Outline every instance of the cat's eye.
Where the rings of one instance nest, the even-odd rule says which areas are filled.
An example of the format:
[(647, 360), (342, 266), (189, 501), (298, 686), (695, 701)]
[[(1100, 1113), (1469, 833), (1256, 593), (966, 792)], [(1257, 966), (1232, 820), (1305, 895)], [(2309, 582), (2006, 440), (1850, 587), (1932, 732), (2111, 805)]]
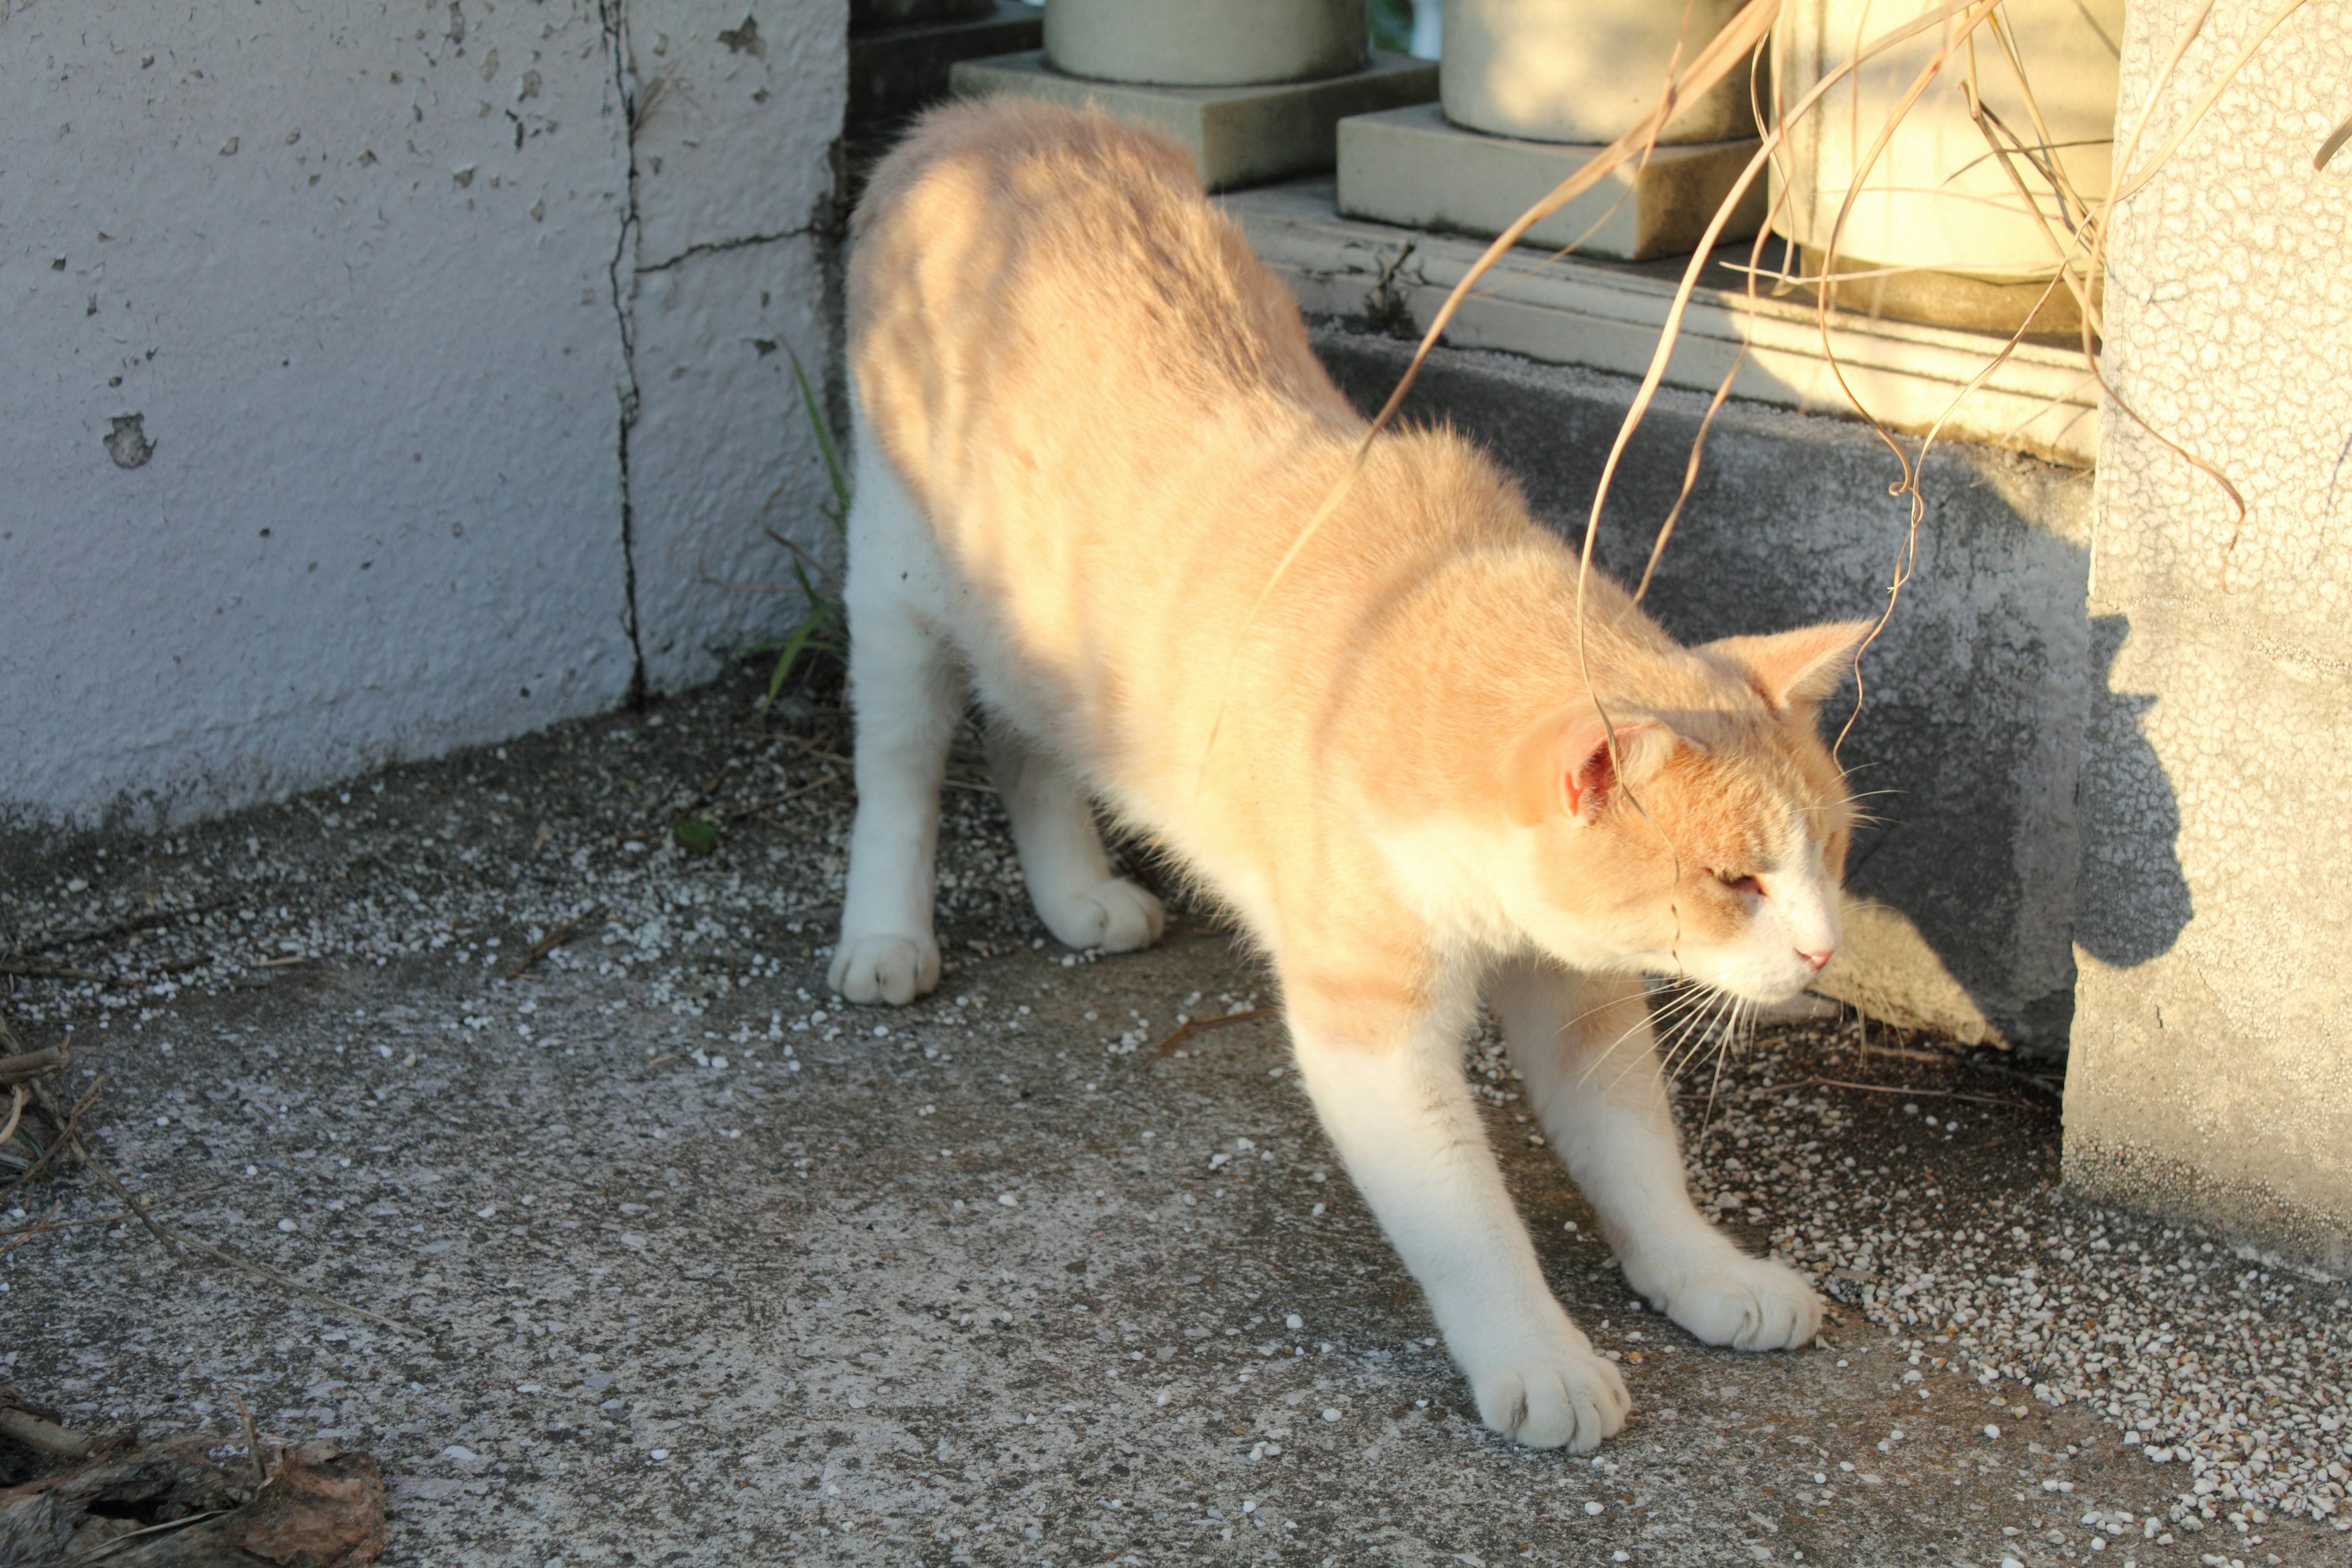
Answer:
[(1759, 879), (1752, 874), (1735, 874), (1719, 869), (1713, 872), (1717, 880), (1729, 890), (1760, 898), (1764, 896), (1764, 889)]

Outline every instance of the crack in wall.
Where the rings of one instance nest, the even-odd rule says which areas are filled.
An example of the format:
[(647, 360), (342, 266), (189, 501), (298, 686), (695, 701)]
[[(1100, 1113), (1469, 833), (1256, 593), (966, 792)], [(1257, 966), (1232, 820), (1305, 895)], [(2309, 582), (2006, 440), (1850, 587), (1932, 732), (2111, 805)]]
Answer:
[(667, 270), (688, 260), (709, 255), (724, 253), (750, 247), (808, 237), (817, 231), (818, 226), (811, 223), (779, 231), (721, 240), (698, 243), (664, 260), (637, 267), (638, 276), (646, 276)]
[(639, 412), (639, 392), (635, 363), (634, 305), (636, 272), (633, 254), (640, 233), (639, 186), (635, 138), (640, 110), (628, 45), (625, 0), (599, 0), (599, 20), (623, 115), (627, 157), (625, 208), (608, 273), (612, 300), (622, 346), (622, 374), (616, 437), (624, 570), (624, 623), (632, 653), (633, 665), (626, 701), (632, 709), (642, 708), (647, 698), (647, 674), (640, 630), (633, 498), (629, 461), (629, 438)]

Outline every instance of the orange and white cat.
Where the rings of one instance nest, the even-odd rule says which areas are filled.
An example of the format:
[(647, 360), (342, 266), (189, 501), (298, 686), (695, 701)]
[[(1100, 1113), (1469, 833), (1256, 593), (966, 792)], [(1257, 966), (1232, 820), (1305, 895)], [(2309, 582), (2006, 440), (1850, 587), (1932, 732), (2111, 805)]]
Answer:
[(906, 1004), (938, 980), (932, 908), (938, 796), (952, 729), (976, 691), (1028, 889), (1046, 927), (1072, 946), (1133, 950), (1161, 931), (1159, 902), (1109, 868), (1089, 798), (1151, 834), (1232, 909), (1276, 966), (1301, 1079), (1354, 1181), (1421, 1286), (1490, 1427), (1528, 1445), (1590, 1449), (1623, 1422), (1629, 1395), (1549, 1289), (1465, 1090), (1460, 1048), (1482, 995), (1501, 1020), (1531, 1105), (1600, 1216), (1632, 1287), (1704, 1342), (1762, 1350), (1810, 1342), (1822, 1306), (1796, 1272), (1743, 1254), (1692, 1205), (1650, 1032), (1644, 976), (1682, 975), (1761, 1003), (1794, 995), (1832, 957), (1850, 805), (1815, 720), (1864, 628), (1843, 624), (1683, 648), (1598, 575), (1578, 608), (1578, 560), (1469, 442), (1442, 430), (1383, 434), (1338, 508), (1276, 581), (1276, 568), (1349, 464), (1366, 428), (1314, 359), (1294, 300), (1212, 205), (1176, 145), (1102, 117), (1003, 100), (935, 111), (877, 168), (856, 218), (848, 302), (856, 470), (846, 580), (858, 800), (833, 987), (853, 1002)]

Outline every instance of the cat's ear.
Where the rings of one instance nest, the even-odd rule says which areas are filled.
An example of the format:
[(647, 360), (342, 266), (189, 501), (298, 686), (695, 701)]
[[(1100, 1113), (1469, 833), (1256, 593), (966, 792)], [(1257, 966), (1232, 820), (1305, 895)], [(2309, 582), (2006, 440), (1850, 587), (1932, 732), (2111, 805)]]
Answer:
[(1806, 709), (1821, 702), (1835, 690), (1851, 665), (1853, 651), (1877, 623), (1870, 621), (1821, 624), (1774, 635), (1723, 638), (1702, 646), (1700, 652), (1733, 668), (1776, 714)]
[(1654, 719), (1614, 712), (1613, 748), (1611, 730), (1591, 699), (1582, 699), (1544, 718), (1515, 745), (1509, 763), (1508, 796), (1511, 817), (1521, 826), (1536, 826), (1555, 814), (1587, 822), (1599, 815), (1622, 781), (1637, 786), (1654, 772), (1675, 742), (1673, 733)]

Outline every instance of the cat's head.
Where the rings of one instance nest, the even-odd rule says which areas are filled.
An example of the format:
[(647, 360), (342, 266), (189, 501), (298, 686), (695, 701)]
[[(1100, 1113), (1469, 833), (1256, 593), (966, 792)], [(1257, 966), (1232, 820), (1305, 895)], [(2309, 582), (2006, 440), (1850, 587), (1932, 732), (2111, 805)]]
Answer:
[(1836, 689), (1867, 622), (1722, 640), (1696, 649), (1641, 703), (1604, 700), (1607, 719), (1589, 698), (1565, 706), (1520, 737), (1507, 760), (1507, 808), (1518, 833), (1510, 900), (1513, 920), (1539, 945), (1575, 966), (1689, 977), (1757, 1002), (1784, 1001), (1813, 980), (1839, 945), (1838, 898), (1853, 814), (1842, 774), (1820, 736), (1819, 703)]

